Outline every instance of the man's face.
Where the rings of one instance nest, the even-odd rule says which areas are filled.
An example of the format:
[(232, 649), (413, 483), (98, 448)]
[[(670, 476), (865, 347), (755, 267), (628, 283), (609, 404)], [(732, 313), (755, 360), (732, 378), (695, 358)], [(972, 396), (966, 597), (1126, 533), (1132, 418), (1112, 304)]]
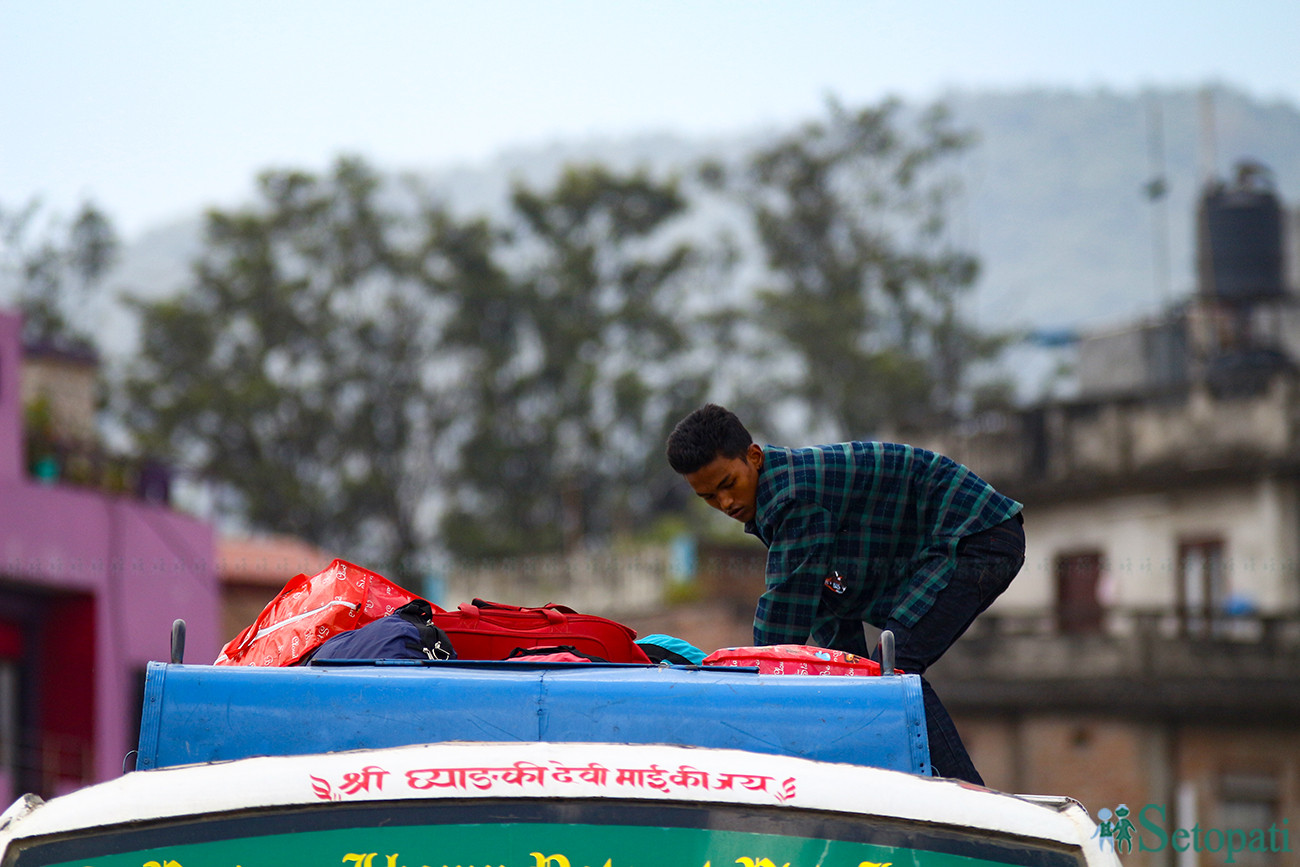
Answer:
[(763, 465), (763, 454), (761, 446), (753, 442), (742, 457), (730, 458), (719, 455), (695, 472), (684, 474), (685, 480), (706, 503), (743, 523), (753, 520), (756, 514), (756, 499), (759, 473)]

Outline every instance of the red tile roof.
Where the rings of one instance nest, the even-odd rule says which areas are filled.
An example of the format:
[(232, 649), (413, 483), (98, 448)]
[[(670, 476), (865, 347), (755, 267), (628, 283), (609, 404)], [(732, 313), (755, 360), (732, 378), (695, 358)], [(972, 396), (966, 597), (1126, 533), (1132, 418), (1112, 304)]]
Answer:
[(336, 556), (297, 538), (285, 536), (258, 536), (254, 537), (224, 537), (218, 540), (218, 575), (222, 584), (248, 584), (280, 587), (297, 574), (313, 575), (323, 570)]

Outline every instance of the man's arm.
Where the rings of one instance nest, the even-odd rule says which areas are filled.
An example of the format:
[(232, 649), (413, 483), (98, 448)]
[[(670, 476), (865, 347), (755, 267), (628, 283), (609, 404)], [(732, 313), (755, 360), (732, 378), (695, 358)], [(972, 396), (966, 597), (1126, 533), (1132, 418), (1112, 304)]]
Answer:
[(819, 506), (808, 504), (793, 507), (781, 517), (769, 547), (766, 570), (766, 590), (758, 601), (754, 623), (755, 645), (806, 644), (816, 624), (824, 580), (830, 573), (835, 531), (830, 514)]

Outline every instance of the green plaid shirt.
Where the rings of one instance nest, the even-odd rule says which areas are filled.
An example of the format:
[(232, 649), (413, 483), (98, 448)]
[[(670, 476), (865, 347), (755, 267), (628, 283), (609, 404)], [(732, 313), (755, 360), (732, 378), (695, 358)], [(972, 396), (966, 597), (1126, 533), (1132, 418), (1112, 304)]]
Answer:
[[(892, 617), (911, 627), (927, 611), (954, 574), (957, 543), (963, 537), (987, 529), (1019, 513), (1022, 505), (1002, 495), (965, 466), (934, 452), (897, 443), (854, 442), (795, 449), (764, 446), (764, 464), (758, 479), (756, 516), (744, 529), (767, 545), (766, 590), (758, 602), (754, 625), (755, 645), (810, 643), (863, 653), (862, 620), (881, 627)], [(834, 571), (842, 578), (842, 594), (824, 586)]]

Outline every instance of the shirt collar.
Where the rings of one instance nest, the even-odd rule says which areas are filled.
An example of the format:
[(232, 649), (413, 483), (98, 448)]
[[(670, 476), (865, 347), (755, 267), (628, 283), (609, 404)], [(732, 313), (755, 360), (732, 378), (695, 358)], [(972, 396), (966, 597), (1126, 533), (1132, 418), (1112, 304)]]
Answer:
[(755, 536), (766, 544), (770, 542), (765, 533), (765, 513), (769, 510), (776, 495), (776, 481), (778, 474), (775, 465), (781, 461), (774, 461), (773, 458), (779, 456), (782, 449), (768, 445), (763, 447), (764, 463), (757, 480), (755, 518), (745, 524), (745, 532)]

